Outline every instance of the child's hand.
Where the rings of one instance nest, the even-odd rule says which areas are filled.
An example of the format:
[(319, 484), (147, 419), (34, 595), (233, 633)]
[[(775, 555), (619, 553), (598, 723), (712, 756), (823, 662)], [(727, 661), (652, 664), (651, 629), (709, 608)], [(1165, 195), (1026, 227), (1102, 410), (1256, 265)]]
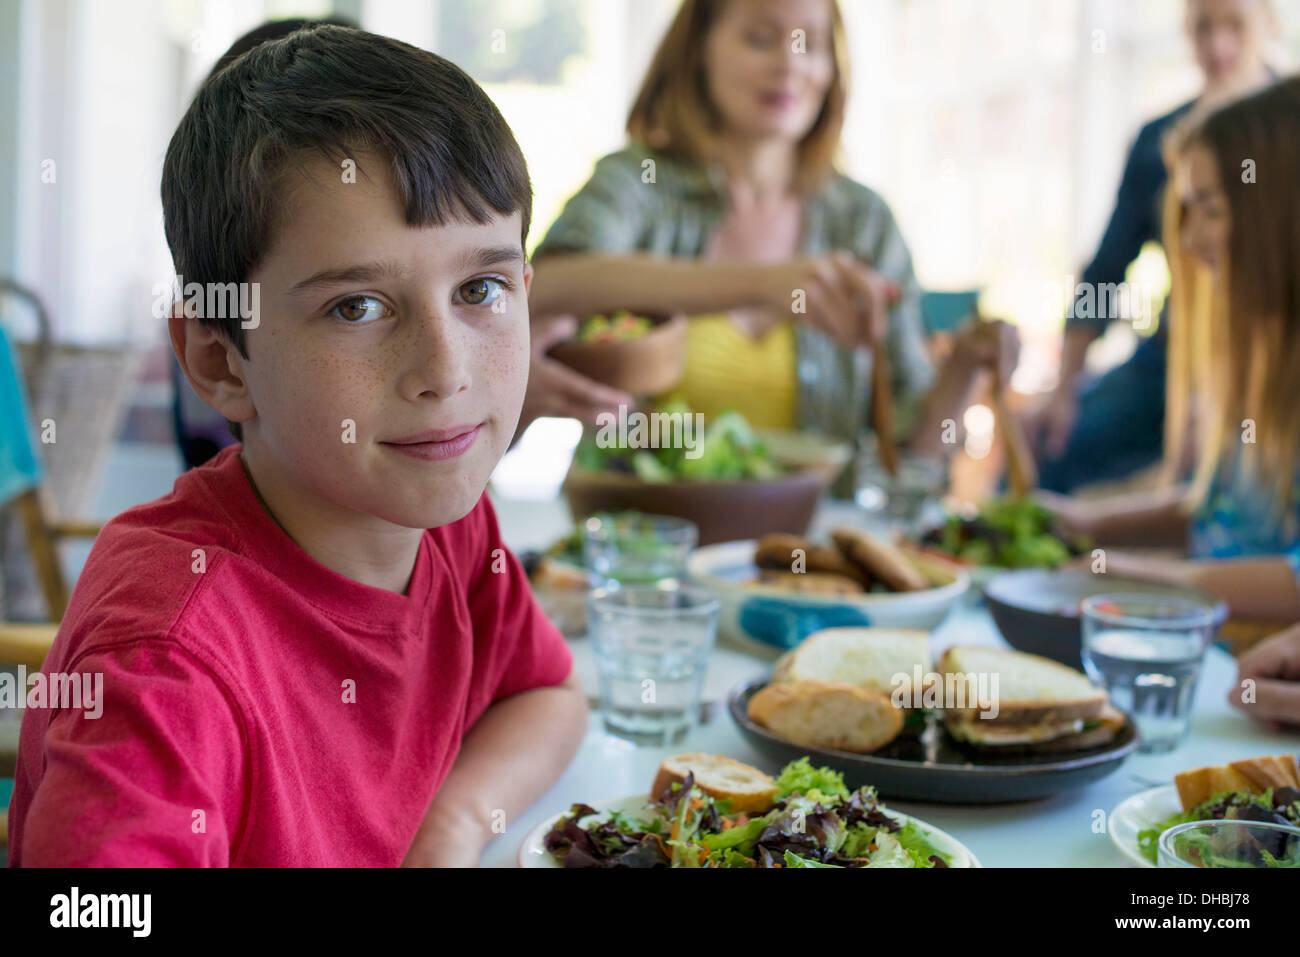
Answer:
[[(1300, 625), (1296, 625), (1261, 642), (1240, 656), (1238, 681), (1229, 692), (1229, 704), (1257, 719), (1265, 722), (1276, 730), (1282, 725), (1300, 726)], [(1253, 681), (1253, 699), (1242, 700), (1246, 691), (1242, 683), (1247, 681)]]

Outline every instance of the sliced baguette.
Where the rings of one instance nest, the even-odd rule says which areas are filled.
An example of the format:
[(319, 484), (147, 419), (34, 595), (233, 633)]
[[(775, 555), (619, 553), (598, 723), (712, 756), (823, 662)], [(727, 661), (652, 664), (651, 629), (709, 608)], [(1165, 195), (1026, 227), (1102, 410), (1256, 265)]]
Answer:
[[(943, 676), (953, 675), (956, 681), (966, 682), (965, 675), (974, 675), (977, 679), (964, 687), (977, 686), (978, 676), (985, 675), (988, 692), (993, 693), (992, 675), (997, 675), (997, 714), (993, 721), (1006, 725), (1044, 725), (1101, 719), (1109, 698), (1105, 691), (1093, 685), (1085, 674), (1047, 658), (1009, 650), (978, 646), (953, 646), (940, 657), (937, 670)], [(964, 708), (955, 707), (952, 702), (945, 702), (945, 719), (950, 722), (973, 721), (987, 722), (979, 717), (980, 711), (986, 709), (984, 703), (967, 701)]]
[(1198, 768), (1176, 774), (1174, 780), (1184, 812), (1189, 811), (1214, 795), (1227, 791), (1238, 791), (1256, 794), (1275, 787), (1300, 787), (1300, 768), (1295, 754), (1283, 754), (1236, 761), (1223, 766)]
[(786, 740), (803, 746), (834, 749), (857, 753), (869, 753), (877, 750), (897, 737), (903, 726), (903, 712), (893, 706), (887, 695), (843, 682), (815, 680), (768, 684), (750, 699), (748, 717)]
[(683, 754), (665, 759), (659, 767), (651, 789), (652, 798), (659, 797), (672, 782), (684, 782), (688, 772), (694, 772), (696, 785), (713, 798), (730, 800), (732, 812), (756, 813), (768, 810), (775, 801), (776, 789), (774, 779), (757, 768), (723, 756), (696, 752)]
[(861, 529), (847, 528), (838, 528), (832, 531), (832, 538), (835, 544), (849, 561), (860, 568), (864, 575), (882, 582), (891, 590), (901, 592), (923, 590), (929, 587), (929, 582), (901, 550), (891, 542), (874, 536)]
[[(798, 536), (782, 533), (774, 533), (761, 537), (756, 544), (755, 563), (759, 568), (796, 574), (822, 572), (840, 575), (853, 579), (866, 588), (872, 582), (834, 546), (820, 545)], [(796, 550), (803, 552), (800, 570), (796, 572)]]

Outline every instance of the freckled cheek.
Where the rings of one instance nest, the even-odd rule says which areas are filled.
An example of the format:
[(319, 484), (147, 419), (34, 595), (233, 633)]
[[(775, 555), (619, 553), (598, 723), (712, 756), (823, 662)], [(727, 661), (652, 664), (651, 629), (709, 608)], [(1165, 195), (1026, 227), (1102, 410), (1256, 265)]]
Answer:
[(494, 395), (512, 395), (515, 391), (521, 395), (527, 379), (530, 354), (526, 319), (519, 324), (492, 334), (485, 339), (481, 363), (482, 372), (487, 378), (489, 389)]
[(358, 436), (370, 427), (371, 412), (385, 375), (382, 360), (359, 360), (311, 348), (302, 343), (299, 349), (288, 349), (274, 368), (276, 374), (265, 376), (259, 386), (267, 401), (259, 401), (259, 415), (265, 415), (285, 442), (310, 447), (330, 438), (338, 440), (349, 419), (354, 424)]

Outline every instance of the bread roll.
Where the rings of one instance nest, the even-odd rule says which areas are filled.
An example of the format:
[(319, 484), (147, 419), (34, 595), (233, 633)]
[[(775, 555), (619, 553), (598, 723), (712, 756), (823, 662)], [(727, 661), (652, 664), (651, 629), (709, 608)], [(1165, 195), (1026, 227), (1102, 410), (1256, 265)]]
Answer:
[(868, 753), (878, 750), (898, 736), (903, 724), (903, 712), (893, 706), (888, 695), (843, 682), (812, 679), (768, 685), (749, 700), (748, 715), (752, 720), (792, 743), (811, 747), (828, 748), (857, 753)]

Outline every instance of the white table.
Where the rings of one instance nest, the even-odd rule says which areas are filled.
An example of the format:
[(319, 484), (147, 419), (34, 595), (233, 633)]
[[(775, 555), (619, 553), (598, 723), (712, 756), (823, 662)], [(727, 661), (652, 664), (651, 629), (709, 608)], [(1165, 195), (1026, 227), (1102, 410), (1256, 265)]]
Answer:
[[(1124, 799), (1155, 784), (1171, 783), (1174, 772), (1253, 756), (1300, 751), (1300, 737), (1270, 732), (1227, 705), (1227, 693), (1237, 678), (1234, 658), (1216, 647), (1209, 650), (1199, 684), (1190, 734), (1183, 746), (1165, 755), (1132, 755), (1115, 773), (1089, 786), (1035, 801), (1009, 804), (961, 806), (887, 800), (888, 805), (932, 823), (966, 844), (985, 866), (1126, 866), (1127, 861), (1114, 847), (1105, 828), (1105, 816)], [(482, 858), (483, 866), (513, 866), (520, 843), (537, 824), (575, 804), (648, 791), (660, 762), (669, 755), (692, 751), (715, 752), (771, 770), (769, 761), (747, 743), (722, 706), (709, 723), (696, 728), (684, 742), (664, 747), (637, 746), (604, 732), (599, 714), (593, 711), (590, 730), (576, 757), (552, 788), (487, 848)], [(517, 549), (541, 547), (568, 531), (571, 525), (561, 502), (496, 502), (506, 543)], [(931, 636), (933, 652), (958, 643), (1006, 645), (985, 609), (964, 602)], [(721, 645), (710, 664), (705, 700), (721, 698), (730, 687), (770, 670), (770, 662)], [(576, 667), (590, 693), (594, 693), (594, 671), (587, 639), (571, 641)], [(830, 507), (819, 514), (815, 529), (844, 518), (844, 507)]]

